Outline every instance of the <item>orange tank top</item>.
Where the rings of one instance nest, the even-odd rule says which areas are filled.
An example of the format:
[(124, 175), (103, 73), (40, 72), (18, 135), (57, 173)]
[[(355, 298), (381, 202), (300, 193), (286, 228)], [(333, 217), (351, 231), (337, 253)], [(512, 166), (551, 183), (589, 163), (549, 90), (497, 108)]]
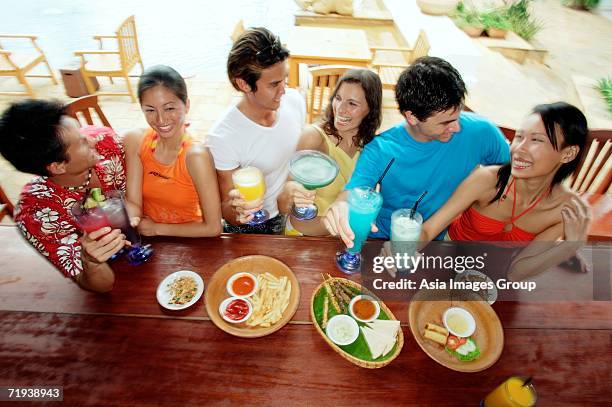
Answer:
[(516, 226), (514, 222), (526, 214), (534, 208), (548, 195), (549, 191), (545, 191), (536, 201), (519, 215), (515, 215), (516, 203), (516, 190), (515, 179), (513, 178), (505, 191), (504, 198), (511, 187), (513, 190), (513, 205), (511, 218), (506, 222), (491, 218), (482, 214), (472, 207), (467, 210), (460, 216), (451, 223), (448, 232), (449, 237), (453, 240), (458, 241), (495, 241), (499, 242), (512, 241), (518, 242), (533, 241), (537, 234), (526, 231)]
[(142, 196), (144, 215), (159, 223), (183, 223), (203, 220), (198, 195), (186, 165), (186, 153), (193, 141), (188, 137), (184, 140), (175, 162), (169, 165), (161, 164), (154, 156), (157, 135), (154, 130), (150, 129), (146, 131), (140, 147), (139, 154), (143, 169)]

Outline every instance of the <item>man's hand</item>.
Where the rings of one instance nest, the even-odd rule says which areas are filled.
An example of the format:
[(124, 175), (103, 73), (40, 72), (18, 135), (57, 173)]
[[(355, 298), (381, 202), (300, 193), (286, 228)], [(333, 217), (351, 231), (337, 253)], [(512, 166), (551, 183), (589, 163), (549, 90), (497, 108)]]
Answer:
[(245, 201), (244, 198), (237, 189), (232, 189), (229, 193), (230, 200), (230, 204), (233, 208), (237, 215), (236, 221), (242, 224), (246, 224), (253, 219), (253, 213), (263, 209), (263, 198), (253, 201)]
[(109, 227), (105, 227), (90, 233), (86, 233), (81, 237), (82, 255), (88, 261), (99, 264), (104, 263), (113, 255), (123, 248), (126, 242), (125, 237), (119, 229), (112, 229)]

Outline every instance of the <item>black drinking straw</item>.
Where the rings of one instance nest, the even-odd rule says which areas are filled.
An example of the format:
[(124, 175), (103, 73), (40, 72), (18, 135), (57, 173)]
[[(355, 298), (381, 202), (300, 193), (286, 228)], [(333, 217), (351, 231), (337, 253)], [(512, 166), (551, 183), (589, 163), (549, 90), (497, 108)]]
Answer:
[(395, 160), (394, 156), (387, 165), (385, 169), (379, 178), (375, 185), (375, 186), (380, 185), (383, 179), (386, 175), (392, 164), (393, 164)]
[(532, 377), (528, 377), (528, 378), (524, 380), (524, 382), (522, 386), (523, 387), (530, 385), (531, 381), (532, 381)]
[(427, 190), (425, 191), (424, 191), (414, 204), (411, 210), (410, 214), (410, 218), (413, 219), (416, 212), (419, 204), (428, 192)]

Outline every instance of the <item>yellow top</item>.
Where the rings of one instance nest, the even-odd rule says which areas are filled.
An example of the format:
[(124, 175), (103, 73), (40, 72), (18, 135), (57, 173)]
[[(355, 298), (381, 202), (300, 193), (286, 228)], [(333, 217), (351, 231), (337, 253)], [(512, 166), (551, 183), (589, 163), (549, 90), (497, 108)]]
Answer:
[(348, 156), (346, 152), (336, 145), (324, 131), (319, 127), (315, 125), (313, 127), (318, 131), (327, 146), (328, 154), (337, 164), (339, 168), (339, 173), (335, 180), (329, 185), (316, 191), (315, 203), (318, 208), (318, 216), (324, 216), (331, 204), (335, 201), (337, 197), (343, 190), (346, 184), (350, 179), (360, 152), (357, 152), (352, 158)]

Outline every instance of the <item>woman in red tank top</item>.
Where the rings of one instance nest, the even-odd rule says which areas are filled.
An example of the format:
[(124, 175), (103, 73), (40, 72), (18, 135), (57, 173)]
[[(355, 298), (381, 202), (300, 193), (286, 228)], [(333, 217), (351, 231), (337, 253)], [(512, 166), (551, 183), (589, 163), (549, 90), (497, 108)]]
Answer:
[(146, 236), (157, 235), (192, 237), (217, 236), (221, 231), (221, 210), (217, 179), (212, 157), (208, 149), (192, 139), (186, 131), (185, 119), (189, 109), (189, 101), (185, 82), (178, 72), (168, 66), (158, 65), (145, 70), (138, 83), (138, 95), (142, 110), (151, 129), (139, 129), (127, 133), (123, 139), (126, 151), (128, 211), (138, 225), (139, 232)]
[[(550, 243), (543, 254), (541, 245), (529, 245), (513, 260), (508, 277), (520, 280), (570, 258), (586, 239), (590, 217), (590, 208), (574, 193), (560, 183), (575, 170), (582, 155), (588, 132), (586, 118), (576, 107), (563, 102), (536, 106), (517, 131), (511, 145), (511, 162), (501, 166), (479, 167), (459, 186), (447, 203), (424, 223), (421, 240), (426, 243), (450, 225), (447, 236), (448, 240), (491, 241), (498, 242), (517, 241), (528, 242), (536, 240)], [(555, 242), (562, 238), (566, 240), (561, 245)]]

